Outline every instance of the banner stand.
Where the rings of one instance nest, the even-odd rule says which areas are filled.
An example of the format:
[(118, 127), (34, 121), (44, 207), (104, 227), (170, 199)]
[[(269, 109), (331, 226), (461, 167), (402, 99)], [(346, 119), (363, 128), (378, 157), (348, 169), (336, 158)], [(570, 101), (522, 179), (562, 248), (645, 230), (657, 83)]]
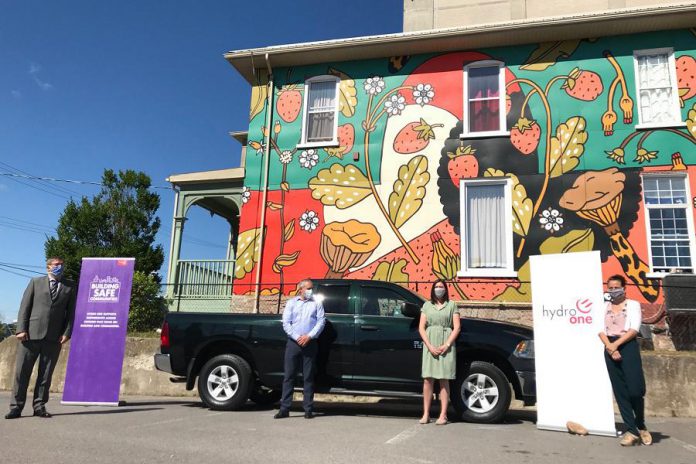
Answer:
[(119, 396), (127, 330), (128, 317), (135, 260), (131, 258), (83, 258), (82, 263), (72, 334), (66, 372), (65, 382), (61, 404), (67, 405), (98, 406), (120, 406)]
[(590, 434), (616, 437), (615, 421), (611, 386), (604, 358), (604, 347), (598, 335), (604, 329), (605, 303), (603, 297), (603, 284), (601, 270), (601, 257), (598, 251), (530, 256), (530, 260), (537, 398), (537, 429), (568, 432), (567, 423), (572, 422), (582, 425)]

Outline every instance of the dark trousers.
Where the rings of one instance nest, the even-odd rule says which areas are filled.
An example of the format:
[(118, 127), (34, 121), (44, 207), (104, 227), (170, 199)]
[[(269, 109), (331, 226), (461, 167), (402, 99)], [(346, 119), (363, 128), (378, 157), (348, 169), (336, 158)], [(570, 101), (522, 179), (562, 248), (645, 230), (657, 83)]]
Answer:
[(28, 386), (33, 369), (37, 359), (40, 361), (33, 399), (33, 407), (35, 411), (44, 408), (49, 399), (49, 392), (53, 373), (61, 351), (61, 346), (58, 341), (36, 340), (29, 340), (20, 343), (17, 348), (17, 353), (13, 393), (10, 408), (22, 410), (25, 406)]
[[(638, 343), (635, 338), (619, 347), (622, 360), (615, 362), (605, 350), (605, 359), (615, 398), (623, 421), (628, 431), (637, 436), (640, 430), (646, 430), (644, 418), (644, 398), (646, 389), (644, 376)], [(610, 341), (614, 341), (619, 337), (609, 337)]]
[(287, 342), (284, 360), (284, 375), (280, 410), (284, 411), (288, 411), (291, 406), (296, 375), (302, 361), (303, 373), (303, 407), (306, 413), (313, 411), (314, 389), (314, 381), (316, 361), (318, 346), (315, 340), (311, 341), (303, 348), (290, 338)]

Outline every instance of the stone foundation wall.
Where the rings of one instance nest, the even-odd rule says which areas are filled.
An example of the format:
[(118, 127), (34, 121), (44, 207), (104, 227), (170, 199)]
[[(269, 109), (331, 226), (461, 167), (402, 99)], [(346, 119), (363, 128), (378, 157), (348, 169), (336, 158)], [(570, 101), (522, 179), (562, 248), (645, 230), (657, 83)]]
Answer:
[[(679, 352), (665, 353), (644, 351), (643, 362), (647, 385), (646, 414), (654, 416), (681, 417), (696, 417), (696, 352)], [(170, 383), (168, 374), (156, 371), (154, 367), (153, 355), (159, 349), (159, 340), (148, 338), (127, 338), (126, 350), (121, 386), (121, 395), (166, 396), (198, 396), (196, 391), (187, 392), (183, 383)], [(11, 390), (15, 363), (17, 341), (13, 337), (0, 342), (0, 390)], [(53, 380), (52, 392), (62, 392), (69, 346), (64, 346)], [(521, 310), (504, 310), (501, 316), (512, 322), (524, 322), (525, 313)], [(477, 315), (482, 317), (495, 309), (479, 309)], [(513, 311), (522, 311), (519, 315)]]

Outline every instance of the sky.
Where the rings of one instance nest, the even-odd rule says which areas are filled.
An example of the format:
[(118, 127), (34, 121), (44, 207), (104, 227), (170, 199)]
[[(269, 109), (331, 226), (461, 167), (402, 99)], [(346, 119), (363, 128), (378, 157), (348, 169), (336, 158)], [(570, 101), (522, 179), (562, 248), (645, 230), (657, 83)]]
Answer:
[[(247, 130), (250, 87), (222, 57), (225, 51), (282, 44), (398, 32), (402, 31), (403, 0), (309, 0), (252, 2), (211, 0), (34, 1), (0, 1), (0, 215), (0, 320), (15, 321), (19, 303), (29, 277), (39, 275), (45, 267), (44, 246), (68, 200), (94, 195), (100, 188), (88, 185), (34, 181), (1, 175), (9, 173), (98, 182), (104, 169), (133, 169), (147, 172), (155, 186), (169, 187), (165, 179), (171, 174), (239, 166), (240, 145), (227, 134), (230, 130)], [(191, 208), (184, 236), (182, 258), (224, 259), (228, 229), (224, 221), (198, 208)], [(155, 189), (161, 196), (160, 216), (163, 226), (157, 238), (168, 256), (174, 193), (169, 189)], [(166, 280), (166, 255), (162, 275)]]

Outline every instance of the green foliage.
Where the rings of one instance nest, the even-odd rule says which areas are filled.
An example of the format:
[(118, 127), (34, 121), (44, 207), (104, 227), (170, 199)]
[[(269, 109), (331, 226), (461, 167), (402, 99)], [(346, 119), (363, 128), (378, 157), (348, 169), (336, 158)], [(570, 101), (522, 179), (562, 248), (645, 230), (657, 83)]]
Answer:
[(101, 180), (104, 185), (99, 193), (90, 200), (86, 196), (78, 203), (72, 200), (67, 205), (60, 218), (57, 228), (57, 236), (48, 238), (45, 244), (46, 257), (57, 256), (65, 259), (66, 275), (73, 280), (78, 279), (82, 257), (136, 257), (135, 269), (147, 275), (158, 272), (163, 262), (164, 256), (161, 245), (154, 245), (156, 234), (160, 226), (160, 220), (156, 215), (160, 202), (159, 194), (150, 191), (151, 179), (145, 173), (128, 170), (116, 173), (112, 170), (105, 170)]
[(156, 277), (137, 271), (134, 273), (133, 280), (128, 327), (128, 332), (146, 332), (151, 331), (161, 326), (166, 312), (166, 299), (159, 294), (160, 287)]

